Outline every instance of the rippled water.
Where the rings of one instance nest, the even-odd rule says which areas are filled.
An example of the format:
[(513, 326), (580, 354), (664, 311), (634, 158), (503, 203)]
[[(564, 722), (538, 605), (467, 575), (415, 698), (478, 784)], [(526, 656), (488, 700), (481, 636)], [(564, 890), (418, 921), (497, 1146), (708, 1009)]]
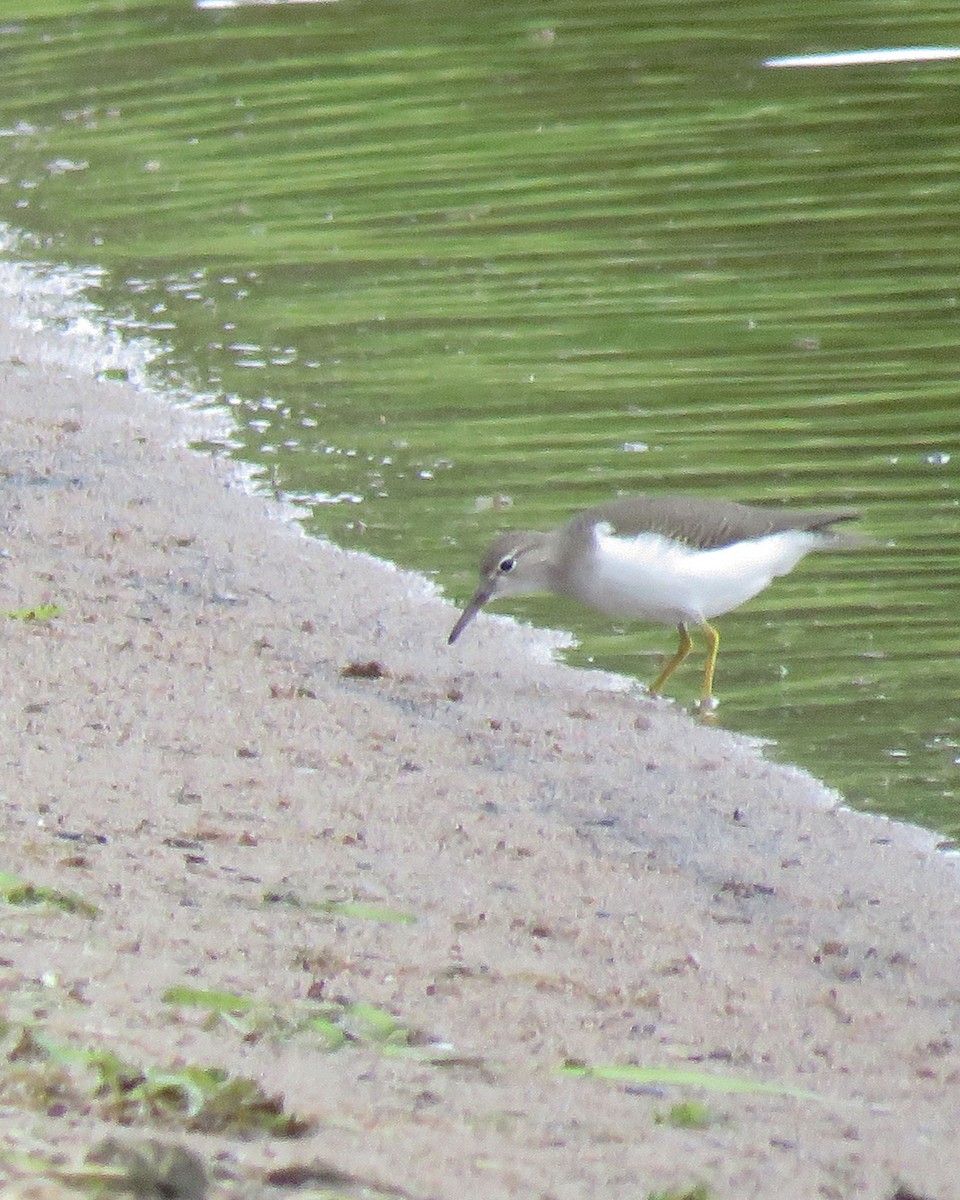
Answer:
[[(621, 2), (473, 5), (361, 2), (203, 10), (180, 3), (36, 3), (28, 10), (0, 1), (0, 219), (25, 233), (22, 257), (101, 268), (94, 296), (121, 328), (161, 338), (160, 377), (230, 406), (238, 425), (230, 452), (260, 465), (265, 479), (311, 506), (311, 529), (435, 575), (455, 600), (472, 590), (476, 557), (502, 526), (546, 527), (621, 490), (686, 491), (762, 502), (861, 506), (877, 547), (810, 560), (740, 612), (725, 617), (717, 685), (724, 725), (776, 739), (776, 755), (803, 764), (860, 803), (960, 833), (956, 602), (960, 569), (957, 366), (960, 325), (960, 65), (954, 62), (811, 70), (764, 70), (769, 55), (950, 41), (960, 30), (945, 8), (885, 1), (802, 5)], [(583, 642), (572, 659), (651, 678), (674, 635), (656, 626), (627, 630), (560, 601), (533, 599), (513, 606), (525, 618), (572, 628)], [(675, 679), (684, 703), (697, 694), (696, 664)]]

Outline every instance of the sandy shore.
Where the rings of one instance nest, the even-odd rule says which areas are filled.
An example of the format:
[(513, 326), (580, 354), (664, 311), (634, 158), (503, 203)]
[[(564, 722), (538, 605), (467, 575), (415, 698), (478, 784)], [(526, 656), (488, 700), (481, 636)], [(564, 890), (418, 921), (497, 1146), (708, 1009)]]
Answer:
[[(55, 619), (4, 622), (0, 767), (4, 808), (3, 870), (44, 891), (4, 908), (0, 974), (7, 1060), (0, 1095), (3, 1196), (73, 1195), (87, 1152), (112, 1134), (134, 1146), (152, 1137), (197, 1153), (211, 1196), (396, 1196), (448, 1200), (638, 1200), (665, 1191), (733, 1198), (960, 1198), (960, 893), (957, 861), (938, 852), (933, 834), (847, 811), (805, 774), (768, 764), (740, 739), (695, 724), (671, 705), (545, 661), (523, 629), (482, 618), (454, 650), (444, 644), (454, 610), (417, 578), (308, 539), (236, 484), (227, 467), (183, 449), (185, 418), (122, 383), (96, 382), (88, 368), (66, 366), (57, 337), (4, 325), (0, 338), (3, 522), (0, 609), (59, 605)], [(278, 1098), (294, 1124), (247, 1137), (205, 1121), (198, 1098), (150, 1073), (213, 1066)], [(169, 988), (225, 991), (245, 1000), (220, 1017)], [(109, 1049), (135, 1074), (110, 1090), (88, 1053)], [(186, 1167), (181, 1180), (139, 1195), (202, 1195)], [(563, 1070), (564, 1064), (638, 1068), (622, 1077)], [(65, 912), (62, 892), (95, 907)]]

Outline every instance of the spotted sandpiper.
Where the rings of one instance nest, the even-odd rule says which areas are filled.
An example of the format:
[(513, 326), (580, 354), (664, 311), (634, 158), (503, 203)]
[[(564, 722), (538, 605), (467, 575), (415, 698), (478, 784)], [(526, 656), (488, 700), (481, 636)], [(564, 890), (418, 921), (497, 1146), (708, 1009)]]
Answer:
[(547, 591), (573, 598), (607, 615), (677, 625), (680, 644), (649, 689), (656, 695), (692, 650), (689, 626), (698, 626), (707, 641), (707, 656), (701, 691), (701, 711), (714, 708), (713, 683), (720, 636), (709, 620), (739, 607), (767, 587), (775, 577), (787, 574), (812, 550), (856, 545), (857, 537), (836, 532), (833, 525), (859, 517), (854, 509), (815, 510), (750, 506), (729, 501), (679, 496), (632, 495), (584, 510), (556, 530), (546, 533), (526, 531), (506, 532), (495, 540), (480, 564), (481, 583), (454, 626), (448, 640), (451, 645), (486, 603), (498, 597)]

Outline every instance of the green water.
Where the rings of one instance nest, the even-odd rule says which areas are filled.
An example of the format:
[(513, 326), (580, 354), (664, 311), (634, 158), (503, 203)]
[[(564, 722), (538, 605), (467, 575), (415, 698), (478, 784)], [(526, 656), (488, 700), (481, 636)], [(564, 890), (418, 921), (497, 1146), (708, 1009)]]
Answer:
[[(764, 70), (764, 57), (821, 50), (960, 42), (960, 16), (941, 6), (883, 1), (788, 5), (627, 2), (446, 4), (361, 2), (202, 11), (177, 3), (13, 3), (0, 0), (0, 220), (26, 233), (22, 257), (104, 269), (92, 296), (120, 328), (161, 338), (157, 377), (229, 406), (238, 424), (229, 448), (310, 509), (312, 530), (432, 574), (455, 600), (471, 592), (479, 550), (502, 526), (545, 527), (622, 490), (685, 491), (772, 503), (860, 506), (878, 547), (810, 560), (744, 609), (725, 618), (717, 688), (723, 725), (776, 740), (776, 756), (805, 765), (857, 803), (960, 834), (957, 591), (960, 580), (958, 348), (960, 334), (960, 63), (810, 70)], [(557, 600), (517, 602), (524, 618), (573, 629), (583, 644), (570, 659), (651, 679), (674, 635), (655, 626), (628, 631)], [(675, 678), (680, 701), (696, 696), (696, 665)]]

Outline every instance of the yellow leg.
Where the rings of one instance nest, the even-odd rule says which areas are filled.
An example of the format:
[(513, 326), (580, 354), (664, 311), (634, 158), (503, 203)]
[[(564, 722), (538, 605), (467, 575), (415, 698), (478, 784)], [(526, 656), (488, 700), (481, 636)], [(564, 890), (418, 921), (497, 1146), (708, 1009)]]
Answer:
[[(651, 695), (658, 695), (666, 682), (686, 658), (691, 651), (693, 643), (685, 623), (678, 624), (679, 642), (678, 649), (666, 664), (649, 689)], [(710, 672), (712, 677), (712, 667)]]
[(713, 696), (713, 683), (720, 639), (718, 631), (705, 621), (700, 624), (700, 629), (706, 638), (708, 646), (707, 658), (704, 672), (702, 693), (700, 705), (701, 711), (706, 711), (716, 707), (716, 702)]

